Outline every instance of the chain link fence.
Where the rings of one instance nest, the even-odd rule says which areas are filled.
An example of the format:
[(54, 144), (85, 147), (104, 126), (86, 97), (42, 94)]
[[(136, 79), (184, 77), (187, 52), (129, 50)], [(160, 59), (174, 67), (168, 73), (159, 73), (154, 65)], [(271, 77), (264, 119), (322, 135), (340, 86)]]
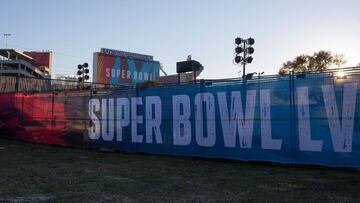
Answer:
[[(109, 84), (92, 83), (88, 82), (83, 83), (75, 81), (31, 78), (7, 76), (0, 76), (0, 93), (14, 93), (18, 92), (29, 93), (42, 93), (51, 92), (72, 91), (95, 90), (118, 89), (129, 89), (138, 88), (145, 89), (149, 87), (172, 86), (178, 85), (178, 83), (162, 85), (154, 81), (148, 81), (142, 84), (138, 84), (134, 87), (130, 86), (129, 87)], [(264, 87), (268, 85), (272, 86), (276, 83), (284, 83), (288, 82), (292, 89), (295, 87), (291, 83), (302, 83), (309, 80), (320, 81), (318, 80), (327, 81), (338, 82), (345, 79), (348, 81), (358, 80), (360, 77), (360, 67), (350, 67), (352, 68), (333, 69), (320, 72), (292, 73), (283, 76), (277, 75), (267, 75), (265, 76), (253, 74), (251, 76), (244, 79), (240, 78), (216, 79), (205, 79), (197, 80), (196, 83), (215, 86), (230, 85), (257, 85), (260, 87)], [(195, 82), (187, 82), (191, 84)]]

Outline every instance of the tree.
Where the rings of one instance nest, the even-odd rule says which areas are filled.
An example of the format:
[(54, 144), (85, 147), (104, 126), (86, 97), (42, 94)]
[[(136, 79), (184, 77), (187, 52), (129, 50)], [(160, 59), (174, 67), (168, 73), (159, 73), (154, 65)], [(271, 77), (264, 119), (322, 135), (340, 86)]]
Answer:
[(296, 57), (291, 61), (289, 61), (285, 62), (279, 70), (279, 74), (281, 75), (285, 75), (292, 71), (296, 73), (302, 72), (319, 71), (323, 71), (333, 67), (338, 67), (342, 66), (346, 62), (343, 55), (335, 54), (333, 54), (329, 51), (318, 51), (320, 52), (316, 52), (312, 55), (300, 55)]

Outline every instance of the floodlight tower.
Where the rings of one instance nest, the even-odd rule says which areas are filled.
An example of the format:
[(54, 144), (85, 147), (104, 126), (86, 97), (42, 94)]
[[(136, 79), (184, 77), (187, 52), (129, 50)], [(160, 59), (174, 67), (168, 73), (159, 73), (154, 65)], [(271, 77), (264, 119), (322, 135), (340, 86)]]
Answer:
[(8, 37), (12, 36), (11, 35), (10, 33), (5, 33), (3, 34), (5, 38), (5, 48), (7, 48), (8, 44)]
[(77, 73), (78, 77), (78, 81), (82, 83), (83, 89), (84, 87), (84, 82), (87, 80), (89, 80), (89, 69), (86, 67), (88, 67), (88, 63), (84, 63), (84, 64), (81, 65), (81, 64), (78, 65), (78, 69)]
[[(246, 65), (252, 63), (253, 59), (253, 57), (251, 56), (254, 52), (254, 48), (252, 46), (255, 42), (255, 40), (253, 38), (243, 39), (239, 37), (235, 38), (235, 46), (236, 44), (235, 52), (235, 56), (234, 60), (236, 64), (241, 64), (243, 67), (243, 76), (241, 77), (245, 78), (246, 75), (245, 68)], [(242, 52), (242, 57), (241, 55)]]

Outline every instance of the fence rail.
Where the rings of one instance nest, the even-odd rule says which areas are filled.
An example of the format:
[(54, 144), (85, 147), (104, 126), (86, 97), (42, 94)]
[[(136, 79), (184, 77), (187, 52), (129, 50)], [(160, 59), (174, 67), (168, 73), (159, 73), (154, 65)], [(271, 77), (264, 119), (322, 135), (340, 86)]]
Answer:
[(4, 76), (0, 76), (0, 93), (15, 93), (19, 92), (26, 93), (36, 93), (53, 92), (70, 91), (95, 90), (108, 89), (121, 88), (125, 87), (115, 85), (95, 83), (85, 82), (87, 83), (80, 83), (76, 81), (72, 81), (51, 79), (46, 79), (30, 78), (22, 77)]

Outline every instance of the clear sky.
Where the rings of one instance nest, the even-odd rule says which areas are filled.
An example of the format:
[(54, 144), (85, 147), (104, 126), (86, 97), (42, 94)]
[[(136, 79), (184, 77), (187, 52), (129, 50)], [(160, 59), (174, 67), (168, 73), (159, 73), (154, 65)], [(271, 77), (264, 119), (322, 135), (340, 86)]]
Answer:
[(199, 61), (206, 67), (200, 78), (225, 78), (238, 77), (239, 66), (235, 66), (232, 61), (234, 52), (234, 38), (238, 36), (245, 38), (252, 36), (255, 40), (254, 62), (247, 67), (247, 72), (263, 71), (267, 74), (276, 74), (282, 63), (300, 54), (311, 54), (316, 51), (326, 50), (345, 55), (348, 61), (346, 65), (352, 66), (360, 62), (360, 0), (301, 0), (296, 1), (286, 0), (254, 0), (250, 1), (234, 0), (88, 0), (34, 0), (30, 1), (20, 0), (6, 0), (1, 2), (0, 10), (1, 24), (0, 28), (1, 36), (0, 46), (5, 48), (5, 39), (2, 33), (12, 33), (8, 40), (8, 48), (14, 48), (20, 50), (50, 50), (54, 52), (53, 61), (53, 75), (58, 73), (75, 74), (77, 64), (85, 62), (92, 64), (92, 53), (103, 47), (152, 55), (163, 64), (165, 71), (170, 74), (175, 73), (176, 62), (186, 59), (187, 55), (191, 54), (194, 59)]

